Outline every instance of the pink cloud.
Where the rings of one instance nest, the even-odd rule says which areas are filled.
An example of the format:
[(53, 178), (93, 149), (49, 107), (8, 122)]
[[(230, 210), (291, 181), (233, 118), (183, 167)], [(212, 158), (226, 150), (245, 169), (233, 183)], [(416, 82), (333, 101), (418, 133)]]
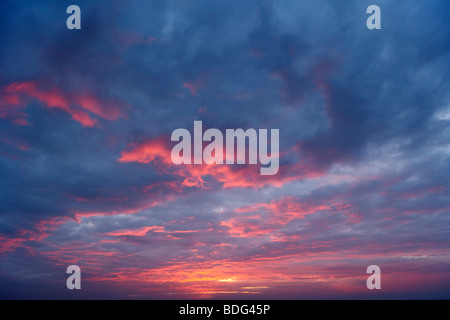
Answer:
[[(314, 179), (324, 175), (325, 173), (311, 165), (306, 160), (298, 162), (291, 166), (280, 166), (279, 174), (272, 176), (261, 176), (259, 170), (259, 166), (219, 165), (215, 164), (209, 165), (205, 164), (197, 165), (173, 165), (171, 158), (171, 149), (169, 136), (162, 136), (142, 142), (129, 144), (122, 153), (118, 161), (124, 163), (129, 163), (134, 162), (154, 165), (161, 173), (168, 173), (176, 175), (183, 178), (181, 185), (185, 187), (195, 187), (206, 188), (207, 184), (204, 179), (205, 175), (213, 177), (215, 181), (222, 183), (224, 188), (260, 188), (267, 185), (271, 185), (279, 187), (289, 182), (300, 179)], [(226, 159), (226, 153), (223, 158)]]
[(104, 235), (115, 236), (132, 236), (141, 237), (146, 235), (149, 231), (158, 232), (164, 232), (165, 230), (164, 226), (146, 226), (136, 229), (123, 229), (115, 231), (104, 233)]
[(185, 82), (184, 84), (183, 82), (183, 87), (189, 89), (192, 95), (195, 96), (197, 95), (198, 90), (201, 86), (199, 84), (192, 82)]
[[(74, 120), (87, 127), (92, 127), (96, 125), (97, 119), (91, 117), (90, 113), (94, 114), (104, 119), (111, 121), (126, 117), (126, 110), (130, 107), (113, 100), (107, 100), (101, 99), (86, 91), (77, 94), (66, 92), (56, 87), (52, 87), (44, 89), (44, 86), (37, 82), (30, 81), (26, 82), (16, 82), (9, 85), (1, 90), (0, 101), (0, 117), (17, 114), (17, 110), (22, 109), (33, 99), (38, 101), (49, 108), (57, 108), (70, 114)], [(14, 121), (16, 124), (27, 125), (26, 115), (22, 112), (21, 116), (15, 116)]]

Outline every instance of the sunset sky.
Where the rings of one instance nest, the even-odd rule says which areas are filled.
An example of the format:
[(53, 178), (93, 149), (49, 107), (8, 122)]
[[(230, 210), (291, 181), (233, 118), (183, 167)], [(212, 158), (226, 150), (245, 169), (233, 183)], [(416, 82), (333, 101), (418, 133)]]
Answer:
[[(450, 299), (450, 2), (446, 0), (347, 0), (223, 0), (45, 1), (1, 0), (0, 5), (0, 299), (242, 299), (417, 298)], [(202, 121), (205, 129), (280, 129), (280, 167), (277, 175), (261, 176), (259, 165), (174, 165), (171, 160), (171, 133), (180, 127), (193, 131), (194, 121)], [(66, 289), (67, 267), (74, 264), (82, 269), (82, 290)], [(382, 30), (367, 30), (367, 6), (379, 4), (382, 14)], [(66, 8), (73, 3), (81, 8), (81, 30), (66, 29)], [(366, 268), (373, 264), (381, 267), (382, 290), (368, 290)]]

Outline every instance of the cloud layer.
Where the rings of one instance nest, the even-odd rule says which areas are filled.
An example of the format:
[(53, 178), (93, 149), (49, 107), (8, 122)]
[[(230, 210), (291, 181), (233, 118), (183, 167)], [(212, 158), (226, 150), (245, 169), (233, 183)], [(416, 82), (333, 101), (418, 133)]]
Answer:
[[(0, 2), (0, 234), (0, 298), (270, 298), (449, 298), (450, 269), (449, 132), (450, 27), (446, 13), (450, 11), (449, 1), (377, 1), (382, 10), (382, 30), (368, 31), (366, 9), (373, 1), (169, 1), (78, 1), (82, 14), (82, 30), (66, 30), (66, 4), (55, 0), (37, 5), (30, 0)], [(170, 161), (171, 133), (178, 128), (192, 129), (195, 120), (201, 120), (205, 128), (280, 129), (280, 170), (276, 176), (261, 176), (257, 165), (175, 165)], [(84, 289), (76, 293), (65, 289), (66, 267), (72, 264), (81, 266)], [(365, 287), (367, 265), (381, 266), (383, 283), (381, 292), (371, 292)]]

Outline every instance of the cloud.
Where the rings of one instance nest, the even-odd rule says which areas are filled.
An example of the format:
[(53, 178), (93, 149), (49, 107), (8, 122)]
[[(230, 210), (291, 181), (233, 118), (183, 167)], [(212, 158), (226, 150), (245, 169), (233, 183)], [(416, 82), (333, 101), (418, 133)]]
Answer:
[(145, 236), (149, 231), (156, 232), (164, 232), (164, 227), (158, 226), (149, 226), (147, 227), (143, 227), (136, 229), (132, 230), (126, 229), (108, 232), (109, 233), (105, 233), (106, 235), (115, 236), (137, 236), (137, 237), (141, 236)]
[(40, 88), (36, 82), (16, 82), (9, 85), (3, 89), (4, 97), (0, 104), (5, 111), (12, 108), (22, 108), (27, 105), (27, 100), (31, 99), (35, 99), (49, 108), (58, 108), (70, 114), (72, 118), (84, 126), (91, 127), (97, 124), (97, 120), (92, 118), (88, 113), (92, 113), (102, 118), (112, 121), (125, 116), (124, 110), (127, 108), (121, 108), (120, 104), (114, 101), (102, 101), (89, 93), (83, 93), (78, 95), (65, 93), (57, 88), (50, 88), (46, 90)]
[[(70, 31), (65, 27), (65, 5), (55, 0), (34, 6), (24, 1), (0, 1), (0, 282), (0, 298), (72, 298), (64, 287), (66, 265), (77, 264), (83, 269), (83, 298), (244, 298), (375, 298), (365, 287), (367, 265), (380, 264), (383, 276), (382, 298), (448, 298), (449, 234), (449, 131), (446, 117), (449, 98), (449, 1), (382, 3), (382, 29), (371, 32), (365, 26), (367, 4), (362, 2), (262, 1), (156, 1), (152, 2), (78, 1), (82, 11), (82, 30)], [(257, 165), (177, 165), (172, 164), (170, 135), (176, 128), (189, 128), (198, 119), (208, 128), (280, 129), (280, 170), (276, 176), (261, 176)]]

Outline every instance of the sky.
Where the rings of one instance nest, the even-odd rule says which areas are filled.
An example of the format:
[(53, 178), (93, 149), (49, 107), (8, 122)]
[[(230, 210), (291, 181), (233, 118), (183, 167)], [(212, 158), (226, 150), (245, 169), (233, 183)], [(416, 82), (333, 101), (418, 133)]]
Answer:
[[(0, 299), (450, 299), (450, 81), (450, 5), (449, 1), (389, 0), (336, 1), (332, 0), (276, 0), (55, 1), (1, 0), (0, 13)], [(277, 175), (260, 176), (260, 165), (175, 165), (171, 160), (171, 132), (182, 127), (192, 132), (195, 121), (202, 121), (204, 128), (231, 129), (279, 129), (280, 167)], [(66, 8), (73, 3), (81, 7), (81, 30), (68, 30)], [(381, 266), (381, 290), (368, 290), (366, 268), (371, 265)], [(80, 266), (82, 290), (67, 290), (67, 266)], [(369, 30), (366, 25), (368, 5), (381, 7), (381, 30)]]

